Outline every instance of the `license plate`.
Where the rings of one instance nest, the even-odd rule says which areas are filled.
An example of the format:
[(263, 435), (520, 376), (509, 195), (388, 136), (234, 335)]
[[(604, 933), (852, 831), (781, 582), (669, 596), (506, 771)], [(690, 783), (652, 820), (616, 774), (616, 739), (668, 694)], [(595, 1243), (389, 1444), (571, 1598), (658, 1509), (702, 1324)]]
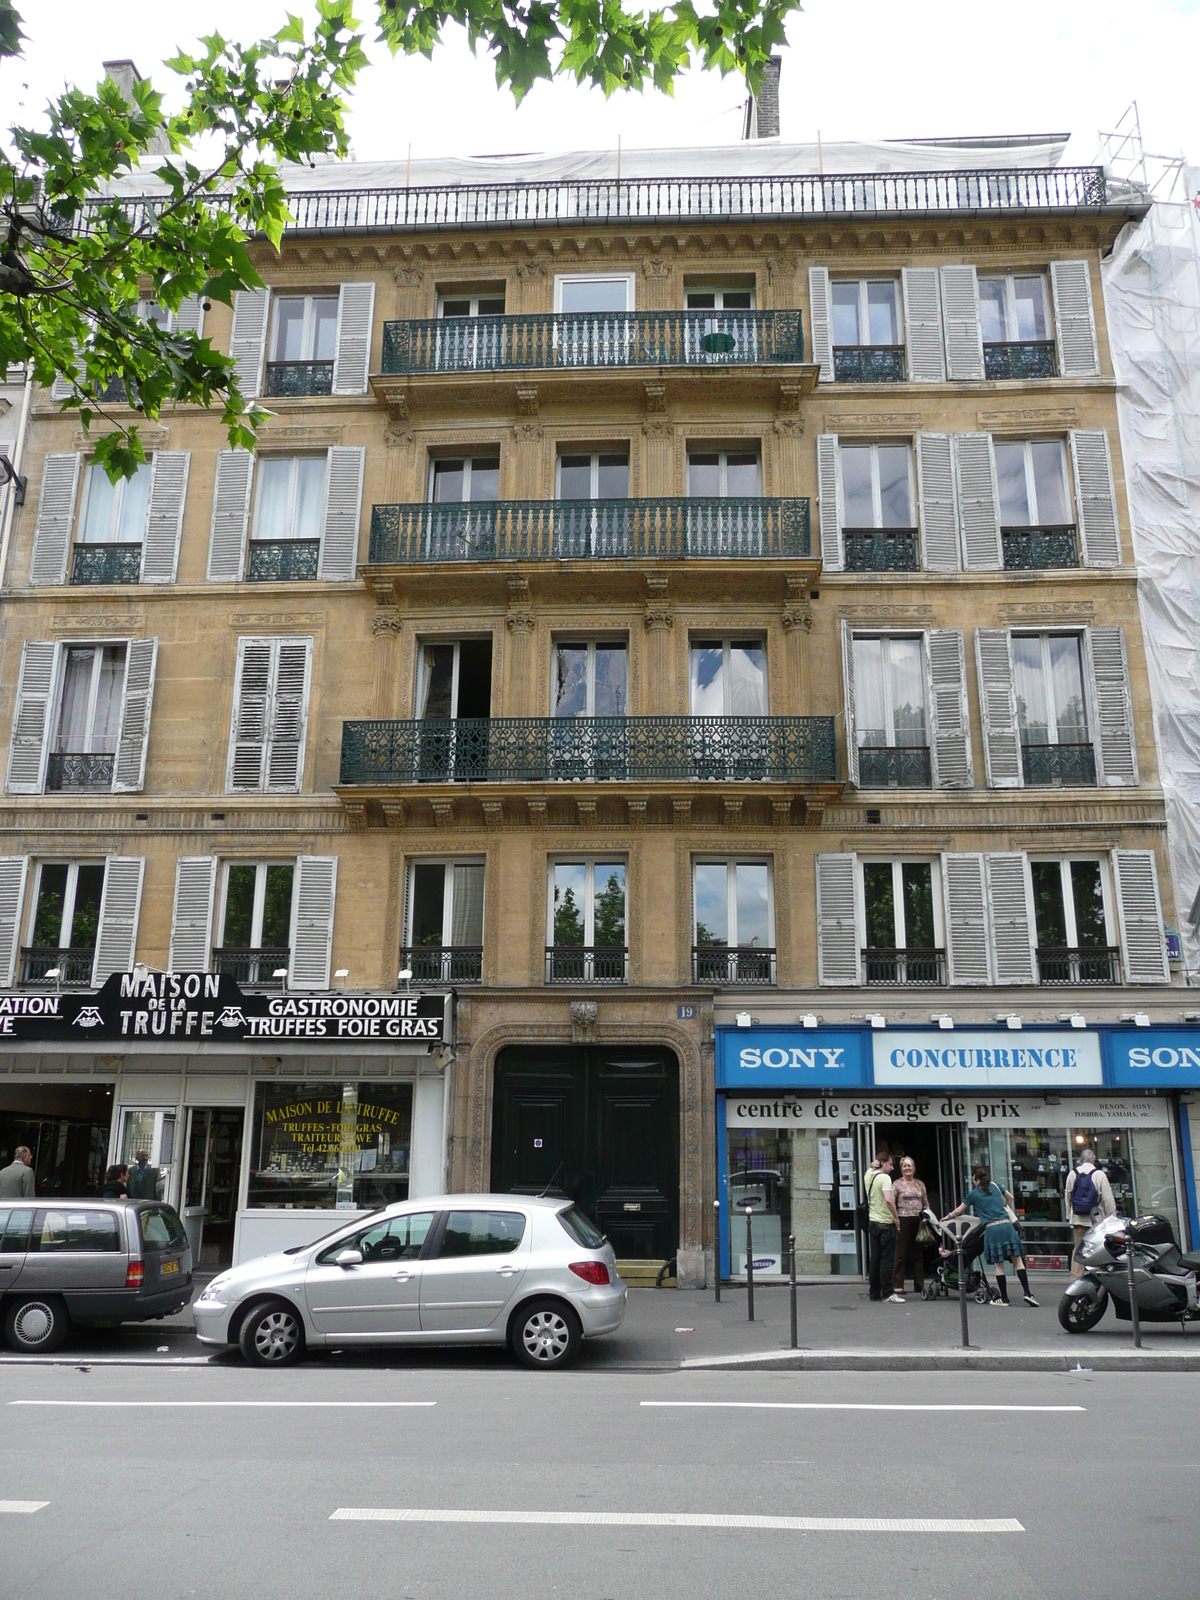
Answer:
[(179, 1269), (179, 1260), (169, 1260), (161, 1263), (160, 1271), (162, 1275), (178, 1273)]

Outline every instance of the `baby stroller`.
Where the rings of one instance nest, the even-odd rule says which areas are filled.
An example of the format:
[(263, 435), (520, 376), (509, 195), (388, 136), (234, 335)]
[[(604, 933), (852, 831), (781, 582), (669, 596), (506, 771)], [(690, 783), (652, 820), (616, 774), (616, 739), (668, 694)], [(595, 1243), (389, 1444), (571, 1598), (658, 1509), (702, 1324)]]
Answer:
[[(938, 1246), (938, 1261), (932, 1280), (927, 1279), (922, 1290), (923, 1300), (952, 1297), (957, 1298), (959, 1293), (958, 1258), (957, 1247), (933, 1211), (927, 1207), (921, 1215), (936, 1235)], [(981, 1306), (999, 1299), (999, 1292), (988, 1279), (982, 1257), (985, 1230), (978, 1228), (965, 1240), (963, 1257), (967, 1293)]]

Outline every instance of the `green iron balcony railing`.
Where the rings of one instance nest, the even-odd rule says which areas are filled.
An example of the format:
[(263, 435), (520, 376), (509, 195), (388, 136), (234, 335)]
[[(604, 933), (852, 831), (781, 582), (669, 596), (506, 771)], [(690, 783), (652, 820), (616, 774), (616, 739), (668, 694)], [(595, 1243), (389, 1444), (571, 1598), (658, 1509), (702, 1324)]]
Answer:
[(946, 982), (945, 949), (928, 947), (904, 948), (869, 947), (861, 951), (864, 982), (869, 985), (896, 987), (915, 986), (943, 986)]
[(291, 539), (277, 540), (262, 540), (252, 539), (249, 544), (246, 581), (293, 581), (315, 579), (318, 573), (320, 541)]
[(1076, 524), (1035, 527), (1001, 527), (1001, 533), (1004, 569), (1015, 570), (1072, 569), (1080, 566)]
[(833, 717), (662, 717), (448, 719), (343, 723), (340, 782), (344, 785), (447, 783), (623, 782), (698, 781), (836, 783), (837, 769)]
[(900, 383), (906, 381), (905, 349), (904, 345), (880, 346), (835, 346), (833, 350), (835, 381), (846, 383)]
[(1039, 945), (1036, 950), (1040, 983), (1044, 985), (1119, 985), (1121, 981), (1120, 947), (1089, 947), (1045, 946)]
[(408, 982), (416, 985), (477, 983), (481, 982), (483, 950), (481, 946), (418, 945), (401, 947), (399, 953), (400, 971), (413, 974)]
[(1013, 379), (1054, 378), (1058, 375), (1055, 345), (1053, 341), (1016, 341), (984, 344), (985, 375), (987, 379)]
[(372, 509), (369, 557), (372, 564), (513, 560), (809, 558), (811, 550), (808, 498), (696, 498), (549, 500), (375, 505)]
[(737, 366), (804, 362), (804, 345), (800, 311), (661, 311), (573, 313), (430, 319), (386, 322), (383, 329), (382, 372), (386, 375), (474, 371), (580, 369), (675, 366), (720, 369)]
[(1024, 782), (1027, 786), (1094, 786), (1096, 782), (1095, 752), (1092, 743), (1074, 743), (1044, 744), (1022, 743), (1022, 759)]
[(919, 571), (918, 530), (905, 528), (865, 529), (843, 528), (844, 565), (847, 571)]
[(285, 977), (276, 977), (275, 973), (289, 968), (291, 952), (289, 948), (271, 948), (223, 947), (213, 949), (211, 956), (211, 969), (212, 973), (229, 975), (243, 988), (278, 991), (284, 989)]
[(744, 986), (767, 987), (776, 985), (776, 948), (755, 946), (733, 947), (717, 944), (694, 946), (692, 950), (692, 977), (695, 984), (718, 986)]
[(931, 786), (931, 754), (928, 746), (863, 746), (858, 749), (859, 777), (858, 788), (863, 789), (888, 788), (927, 788)]
[[(79, 947), (30, 946), (21, 948), (20, 983), (63, 987), (86, 988), (91, 987), (95, 956), (94, 947)], [(58, 972), (56, 977), (48, 976), (53, 971)]]
[(627, 981), (627, 948), (615, 946), (583, 946), (558, 945), (545, 947), (545, 983), (553, 984), (621, 985)]
[(268, 397), (294, 397), (327, 396), (332, 394), (333, 360), (323, 361), (276, 361), (266, 363), (264, 393)]
[(72, 585), (135, 584), (140, 582), (142, 558), (142, 543), (76, 544), (73, 553), (71, 580)]
[(53, 752), (48, 756), (45, 787), (47, 792), (56, 792), (82, 790), (110, 792), (112, 784), (115, 756), (113, 752)]

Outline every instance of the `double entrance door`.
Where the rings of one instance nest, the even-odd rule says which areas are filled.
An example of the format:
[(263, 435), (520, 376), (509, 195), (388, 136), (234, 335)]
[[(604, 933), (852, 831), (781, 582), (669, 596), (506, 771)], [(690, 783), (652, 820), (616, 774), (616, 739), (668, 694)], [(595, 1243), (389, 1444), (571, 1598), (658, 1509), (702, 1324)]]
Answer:
[(677, 1251), (679, 1226), (679, 1088), (677, 1059), (666, 1049), (513, 1046), (501, 1051), (495, 1066), (491, 1185), (494, 1193), (562, 1193), (574, 1199), (610, 1239), (619, 1260), (670, 1260)]
[(215, 1108), (191, 1107), (188, 1112), (187, 1160), (184, 1177), (183, 1213), (197, 1267), (222, 1268), (232, 1263), (235, 1220), (241, 1164), (244, 1112), (242, 1108)]

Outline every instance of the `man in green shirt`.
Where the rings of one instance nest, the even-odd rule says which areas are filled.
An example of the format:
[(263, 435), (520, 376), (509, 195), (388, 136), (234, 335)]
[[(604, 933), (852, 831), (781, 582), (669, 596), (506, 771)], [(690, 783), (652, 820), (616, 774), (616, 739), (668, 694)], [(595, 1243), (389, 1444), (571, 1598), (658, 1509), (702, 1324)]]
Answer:
[[(870, 1299), (876, 1302), (884, 1300), (884, 1287), (892, 1285), (896, 1242), (899, 1226), (899, 1220), (892, 1189), (893, 1158), (887, 1147), (877, 1150), (875, 1161), (865, 1174), (864, 1187), (868, 1211), (869, 1280)], [(893, 1293), (887, 1297), (892, 1303), (904, 1303), (904, 1295)]]

